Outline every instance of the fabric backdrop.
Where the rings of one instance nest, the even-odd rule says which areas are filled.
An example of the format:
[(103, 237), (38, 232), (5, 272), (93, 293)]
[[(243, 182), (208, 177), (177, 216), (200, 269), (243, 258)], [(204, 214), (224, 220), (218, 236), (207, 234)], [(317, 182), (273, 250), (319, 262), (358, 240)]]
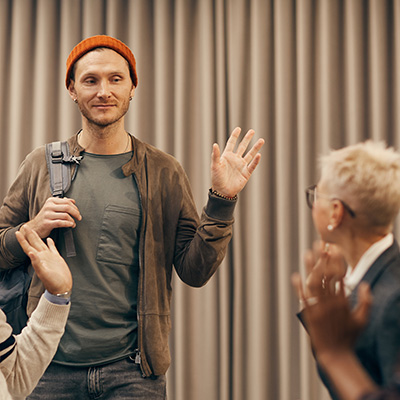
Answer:
[(2, 199), (16, 175), (19, 164), (30, 150), (46, 142), (68, 138), (80, 128), (80, 114), (64, 88), (65, 61), (70, 51), (81, 39), (96, 34), (109, 34), (122, 40), (132, 48), (137, 60), (139, 84), (127, 118), (127, 131), (174, 155), (183, 165), (189, 176), (199, 211), (205, 203), (210, 182), (210, 156), (213, 141), (223, 146), (233, 127), (254, 128), (257, 136), (265, 139), (261, 163), (240, 197), (235, 214), (234, 237), (227, 256), (216, 275), (203, 289), (189, 288), (174, 277), (173, 328), (170, 339), (173, 361), (167, 375), (169, 398), (175, 400), (321, 400), (327, 396), (317, 377), (306, 337), (295, 316), (299, 305), (290, 284), (290, 274), (303, 268), (302, 255), (316, 237), (304, 196), (304, 188), (318, 181), (317, 158), (320, 153), (370, 138), (383, 140), (399, 148), (400, 54), (400, 2), (394, 0), (52, 0), (0, 0), (0, 195)]

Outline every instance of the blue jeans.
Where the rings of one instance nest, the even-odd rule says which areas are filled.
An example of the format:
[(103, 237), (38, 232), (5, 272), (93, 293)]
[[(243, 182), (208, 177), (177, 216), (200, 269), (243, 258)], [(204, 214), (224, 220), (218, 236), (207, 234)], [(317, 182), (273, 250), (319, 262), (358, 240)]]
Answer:
[(128, 399), (157, 400), (163, 400), (167, 399), (166, 390), (166, 379), (165, 375), (154, 378), (143, 378), (141, 372), (139, 365), (129, 358), (105, 365), (93, 367), (72, 367), (51, 363), (33, 392), (27, 399), (32, 400), (87, 400), (98, 399), (102, 400), (117, 399), (121, 400)]

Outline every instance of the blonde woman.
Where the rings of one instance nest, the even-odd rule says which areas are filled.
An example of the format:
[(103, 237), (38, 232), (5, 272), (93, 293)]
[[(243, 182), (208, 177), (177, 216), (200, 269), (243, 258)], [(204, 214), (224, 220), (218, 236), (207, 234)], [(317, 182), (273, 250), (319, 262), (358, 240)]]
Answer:
[[(322, 252), (309, 252), (306, 257), (306, 263), (309, 273), (306, 284), (305, 293), (308, 305), (318, 301), (341, 280), (351, 307), (355, 307), (357, 300), (357, 291), (363, 281), (371, 287), (372, 303), (368, 320), (365, 328), (354, 344), (354, 350), (357, 358), (376, 384), (384, 387), (393, 384), (395, 379), (395, 368), (400, 350), (400, 258), (399, 247), (392, 233), (393, 225), (400, 208), (400, 155), (380, 142), (367, 141), (331, 152), (320, 159), (321, 178), (317, 185), (311, 187), (306, 190), (307, 201), (312, 211), (313, 221), (323, 243)], [(324, 370), (320, 368), (320, 374), (333, 399), (340, 399), (333, 383), (326, 375)], [(342, 255), (347, 269), (343, 269)]]

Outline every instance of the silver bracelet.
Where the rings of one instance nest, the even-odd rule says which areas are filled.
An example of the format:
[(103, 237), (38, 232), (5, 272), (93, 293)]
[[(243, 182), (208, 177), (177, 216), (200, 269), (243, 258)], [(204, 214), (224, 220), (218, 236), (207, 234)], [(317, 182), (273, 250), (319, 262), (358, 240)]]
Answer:
[(63, 293), (55, 294), (53, 295), (57, 297), (58, 298), (69, 299), (71, 296), (72, 291), (70, 290), (65, 292)]

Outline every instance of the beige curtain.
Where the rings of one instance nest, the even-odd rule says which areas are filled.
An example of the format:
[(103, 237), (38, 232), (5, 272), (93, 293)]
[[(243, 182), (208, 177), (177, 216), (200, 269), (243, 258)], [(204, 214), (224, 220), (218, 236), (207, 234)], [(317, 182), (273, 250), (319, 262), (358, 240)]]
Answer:
[(304, 188), (318, 180), (316, 159), (320, 153), (369, 138), (382, 139), (399, 149), (400, 61), (400, 2), (395, 0), (43, 0), (0, 0), (0, 197), (4, 197), (24, 156), (35, 147), (56, 139), (66, 139), (80, 128), (80, 117), (64, 86), (65, 61), (73, 45), (92, 34), (109, 34), (126, 42), (137, 57), (139, 84), (127, 118), (127, 129), (136, 136), (172, 154), (182, 163), (190, 178), (199, 211), (205, 202), (210, 181), (209, 168), (212, 143), (216, 141), (223, 146), (231, 130), (238, 125), (245, 131), (252, 127), (266, 140), (260, 165), (239, 199), (235, 215), (234, 237), (227, 256), (216, 275), (204, 288), (193, 290), (174, 278), (173, 327), (170, 339), (173, 361), (167, 375), (169, 398), (175, 400), (322, 400), (327, 396), (318, 379), (306, 337), (296, 318), (297, 302), (290, 284), (290, 274), (302, 268), (302, 254), (315, 237), (310, 214), (304, 200)]

